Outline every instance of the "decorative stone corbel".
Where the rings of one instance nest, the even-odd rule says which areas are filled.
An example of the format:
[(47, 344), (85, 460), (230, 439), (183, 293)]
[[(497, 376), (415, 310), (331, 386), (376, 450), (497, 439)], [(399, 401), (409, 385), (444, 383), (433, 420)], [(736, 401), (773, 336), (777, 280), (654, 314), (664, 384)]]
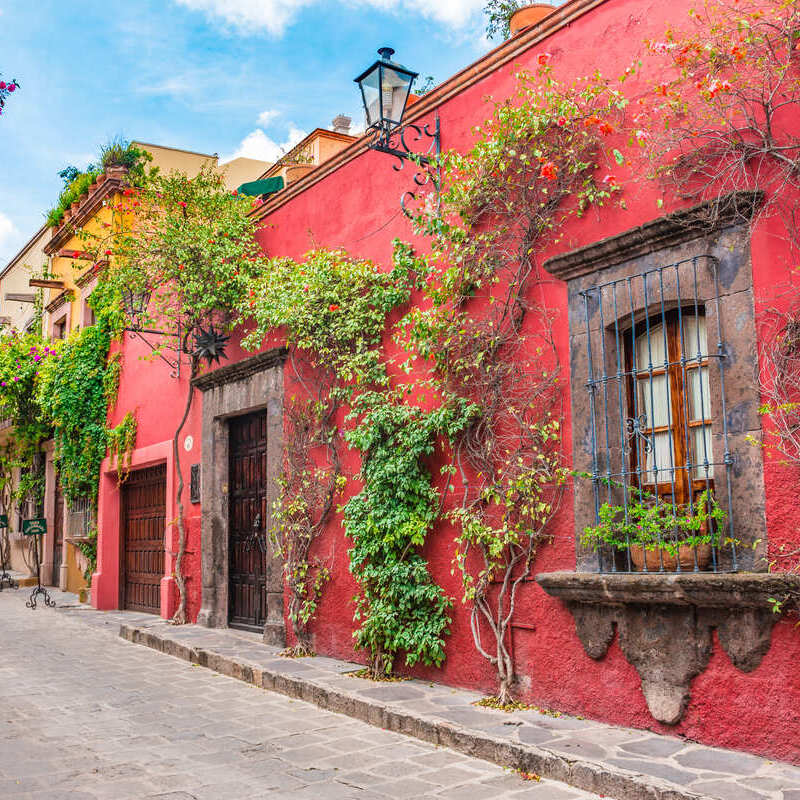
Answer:
[(778, 618), (770, 609), (768, 598), (800, 590), (800, 576), (745, 573), (632, 574), (626, 573), (607, 574), (560, 572), (539, 575), (536, 579), (547, 593), (564, 601), (575, 619), (576, 631), (588, 656), (597, 660), (605, 656), (617, 629), (621, 651), (640, 676), (643, 694), (653, 718), (665, 724), (673, 725), (680, 721), (689, 703), (691, 680), (705, 670), (712, 652), (712, 629), (717, 630), (721, 645), (735, 666), (746, 673), (755, 670), (769, 649), (772, 630)]

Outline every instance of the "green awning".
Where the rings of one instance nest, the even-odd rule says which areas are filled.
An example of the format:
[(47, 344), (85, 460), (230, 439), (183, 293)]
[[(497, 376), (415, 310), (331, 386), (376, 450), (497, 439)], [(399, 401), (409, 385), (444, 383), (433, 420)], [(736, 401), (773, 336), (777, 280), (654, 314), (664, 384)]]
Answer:
[(249, 182), (240, 185), (237, 190), (239, 194), (249, 196), (259, 196), (274, 193), (284, 188), (284, 179), (280, 176), (276, 176), (271, 178)]

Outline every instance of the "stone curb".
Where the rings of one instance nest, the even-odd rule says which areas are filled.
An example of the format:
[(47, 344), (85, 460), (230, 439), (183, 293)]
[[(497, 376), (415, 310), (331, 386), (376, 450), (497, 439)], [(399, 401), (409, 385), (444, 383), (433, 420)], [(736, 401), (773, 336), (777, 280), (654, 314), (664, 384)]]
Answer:
[(708, 796), (687, 790), (675, 784), (631, 771), (586, 760), (568, 758), (537, 746), (508, 741), (485, 733), (456, 725), (447, 720), (426, 718), (378, 701), (365, 699), (340, 690), (327, 687), (313, 680), (272, 671), (203, 648), (193, 647), (165, 637), (145, 628), (122, 624), (119, 631), (121, 638), (259, 687), (314, 704), (323, 709), (342, 714), (381, 728), (406, 735), (511, 769), (529, 772), (616, 800), (715, 800)]

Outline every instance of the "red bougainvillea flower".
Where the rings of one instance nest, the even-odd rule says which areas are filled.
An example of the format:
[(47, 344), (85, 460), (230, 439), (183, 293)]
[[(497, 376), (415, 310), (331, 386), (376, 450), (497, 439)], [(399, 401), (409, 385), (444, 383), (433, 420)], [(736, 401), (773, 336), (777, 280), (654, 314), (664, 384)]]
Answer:
[(0, 90), (5, 90), (7, 87), (7, 85), (4, 81), (0, 81)]
[(558, 169), (556, 165), (551, 161), (550, 161), (542, 165), (540, 175), (548, 180), (555, 180), (557, 177)]
[(546, 65), (550, 60), (552, 56), (549, 52), (545, 52), (539, 54), (537, 58), (539, 65)]
[(599, 129), (603, 134), (608, 135), (612, 134), (615, 131), (612, 125), (606, 121), (600, 123)]
[(335, 304), (331, 304), (329, 307), (329, 311), (335, 311), (339, 309), (339, 305)]
[(238, 190), (234, 190), (230, 193), (234, 196), (238, 196)]
[(309, 287), (310, 286), (306, 285), (303, 288), (304, 293), (309, 291)]
[(16, 84), (12, 83), (7, 85), (7, 90), (10, 92), (14, 92), (16, 88)]
[(603, 182), (613, 186), (617, 185), (618, 182), (615, 176), (611, 174), (608, 174), (603, 177)]
[(188, 204), (187, 203), (186, 201), (180, 201), (179, 204), (182, 208), (186, 208)]
[(112, 250), (108, 249), (105, 250), (105, 255), (110, 255), (112, 254)]
[(557, 121), (557, 126), (562, 127), (566, 126), (567, 122), (567, 121), (566, 117), (562, 116), (560, 116)]

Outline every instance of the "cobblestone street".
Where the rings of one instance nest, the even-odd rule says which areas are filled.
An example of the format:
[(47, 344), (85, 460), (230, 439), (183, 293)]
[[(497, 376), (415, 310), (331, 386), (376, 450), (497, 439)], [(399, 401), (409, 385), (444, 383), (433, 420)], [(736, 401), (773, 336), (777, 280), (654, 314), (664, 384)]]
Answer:
[(95, 629), (50, 609), (27, 610), (24, 605), (28, 590), (0, 591), (0, 797), (50, 800), (92, 798), (161, 798), (168, 800), (247, 798), (338, 800), (395, 798), (524, 799), (567, 800), (594, 796), (550, 781), (525, 781), (507, 770), (272, 693), (121, 640), (109, 630)]

